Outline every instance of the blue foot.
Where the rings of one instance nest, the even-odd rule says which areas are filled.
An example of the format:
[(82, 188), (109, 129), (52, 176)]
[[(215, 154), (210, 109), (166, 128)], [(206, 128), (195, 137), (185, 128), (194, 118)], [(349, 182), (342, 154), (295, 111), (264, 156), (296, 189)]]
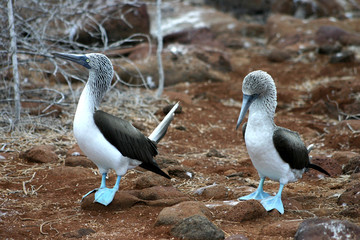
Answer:
[(264, 177), (260, 179), (260, 182), (258, 187), (256, 191), (248, 195), (238, 198), (239, 202), (241, 200), (251, 200), (249, 199), (261, 200), (266, 198), (270, 196), (269, 194), (263, 191), (263, 185), (265, 178), (266, 177)]
[(280, 185), (279, 191), (275, 196), (264, 199), (260, 202), (267, 211), (271, 211), (271, 210), (275, 209), (279, 211), (279, 213), (283, 214), (284, 213), (284, 209), (283, 204), (281, 200), (281, 196), (282, 190), (284, 186), (285, 185), (281, 184)]
[(260, 200), (270, 197), (270, 194), (267, 193), (263, 191), (259, 191), (257, 189), (256, 191), (248, 195), (241, 197), (238, 198), (239, 202), (241, 200), (249, 200), (251, 199)]
[(111, 188), (101, 188), (97, 190), (95, 194), (95, 198), (94, 202), (97, 202), (106, 206), (110, 204), (114, 198), (115, 195), (118, 189)]
[(94, 202), (97, 202), (106, 206), (110, 204), (114, 198), (114, 197), (116, 193), (119, 188), (120, 180), (121, 180), (121, 176), (117, 176), (117, 180), (116, 183), (113, 188), (107, 188), (106, 185), (106, 173), (105, 173), (103, 174), (102, 175), (102, 179), (100, 188), (95, 188), (97, 189), (92, 190), (86, 194), (82, 197), (82, 202), (83, 200), (83, 199), (94, 192), (95, 192), (95, 198)]

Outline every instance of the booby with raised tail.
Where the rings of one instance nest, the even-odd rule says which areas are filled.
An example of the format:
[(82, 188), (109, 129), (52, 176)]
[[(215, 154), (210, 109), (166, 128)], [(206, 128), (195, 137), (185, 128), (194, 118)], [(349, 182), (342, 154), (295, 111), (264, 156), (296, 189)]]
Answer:
[[(76, 54), (54, 53), (54, 56), (80, 64), (89, 70), (89, 77), (84, 89), (81, 94), (76, 111), (73, 124), (73, 129), (75, 137), (80, 148), (88, 158), (94, 162), (102, 175), (102, 179), (100, 187), (93, 190), (83, 196), (83, 199), (95, 191), (95, 201), (106, 206), (111, 203), (119, 187), (121, 178), (128, 170), (139, 166), (168, 178), (170, 178), (167, 174), (160, 169), (154, 159), (157, 154), (157, 144), (164, 136), (174, 116), (174, 113), (178, 106), (177, 102), (170, 111), (152, 133), (149, 137), (145, 136), (130, 123), (127, 121), (109, 114), (98, 109), (102, 99), (106, 93), (110, 88), (114, 72), (112, 63), (105, 55), (97, 53), (83, 54), (85, 55)], [(117, 179), (113, 188), (106, 188), (106, 178), (107, 174), (110, 169), (114, 169), (117, 175)]]
[[(308, 168), (312, 168), (327, 175), (330, 174), (319, 166), (310, 163), (309, 154), (310, 149), (308, 150), (301, 139), (298, 133), (275, 125), (274, 118), (277, 101), (276, 89), (274, 81), (270, 75), (264, 71), (258, 70), (250, 73), (245, 77), (242, 85), (243, 101), (236, 128), (237, 130), (249, 109), (249, 114), (248, 121), (243, 125), (242, 130), (247, 150), (252, 162), (260, 177), (260, 182), (256, 191), (248, 195), (239, 198), (238, 200), (245, 200), (254, 199), (261, 200), (261, 203), (267, 211), (276, 209), (283, 215), (284, 209), (281, 199), (281, 195), (285, 184), (297, 181)], [(272, 196), (263, 191), (263, 185), (266, 177), (271, 179), (280, 183), (280, 187), (276, 195)]]

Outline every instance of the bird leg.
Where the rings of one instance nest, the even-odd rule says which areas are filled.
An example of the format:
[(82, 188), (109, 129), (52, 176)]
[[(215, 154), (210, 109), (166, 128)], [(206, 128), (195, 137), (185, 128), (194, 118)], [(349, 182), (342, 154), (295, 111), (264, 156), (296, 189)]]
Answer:
[(280, 187), (278, 192), (275, 196), (271, 197), (268, 198), (261, 201), (261, 203), (266, 210), (269, 211), (273, 209), (275, 209), (279, 211), (282, 215), (284, 213), (284, 209), (283, 204), (281, 200), (281, 196), (283, 188), (284, 188), (284, 184), (280, 183)]
[(249, 199), (261, 200), (266, 198), (270, 196), (269, 194), (263, 191), (263, 186), (265, 178), (266, 177), (262, 177), (261, 176), (259, 185), (256, 191), (248, 195), (238, 198), (239, 202), (241, 200), (251, 200)]
[(106, 188), (106, 179), (107, 173), (103, 173), (102, 175), (102, 179), (100, 188), (97, 188), (90, 191), (82, 197), (81, 201), (85, 200), (83, 199), (85, 198), (89, 195), (94, 192), (96, 192), (100, 189), (102, 188)]
[(117, 191), (118, 191), (121, 178), (118, 174), (116, 183), (113, 188), (107, 188), (105, 184), (106, 174), (104, 179), (104, 173), (103, 176), (101, 186), (96, 192), (95, 194), (95, 198), (94, 202), (97, 202), (106, 206), (111, 203)]

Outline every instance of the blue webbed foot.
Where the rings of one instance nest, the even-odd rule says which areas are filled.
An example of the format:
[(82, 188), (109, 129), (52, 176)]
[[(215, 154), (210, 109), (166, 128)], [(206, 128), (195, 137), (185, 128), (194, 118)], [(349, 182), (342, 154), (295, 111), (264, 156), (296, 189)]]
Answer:
[(248, 195), (238, 198), (239, 202), (241, 200), (251, 200), (249, 199), (261, 200), (266, 198), (270, 196), (269, 194), (263, 191), (263, 185), (265, 178), (266, 177), (261, 177), (259, 185), (256, 191)]
[(102, 174), (102, 180), (100, 188), (95, 188), (97, 189), (92, 190), (86, 194), (82, 197), (82, 200), (90, 194), (94, 192), (95, 192), (95, 198), (94, 202), (97, 202), (106, 206), (110, 204), (114, 198), (114, 197), (116, 193), (119, 188), (120, 180), (121, 180), (121, 176), (117, 175), (117, 180), (115, 186), (112, 188), (107, 188), (106, 185), (106, 173)]
[(101, 188), (97, 190), (95, 194), (95, 198), (94, 202), (97, 202), (106, 206), (110, 204), (114, 198), (115, 195), (118, 189), (110, 188), (108, 188), (104, 187), (106, 188)]
[(260, 200), (270, 197), (270, 194), (267, 193), (263, 191), (259, 191), (259, 189), (256, 190), (256, 191), (248, 195), (241, 197), (238, 198), (239, 202), (241, 200), (249, 200), (251, 199)]
[(279, 211), (282, 215), (284, 213), (284, 209), (283, 204), (281, 198), (282, 191), (284, 187), (284, 184), (280, 184), (280, 187), (278, 192), (275, 196), (267, 198), (262, 200), (261, 203), (266, 210), (269, 211), (273, 209), (275, 209)]
[(284, 209), (283, 204), (281, 200), (281, 197), (278, 197), (278, 195), (275, 195), (275, 196), (267, 198), (262, 200), (261, 203), (263, 206), (267, 211), (272, 211), (270, 210), (275, 209), (277, 210), (282, 214), (284, 213)]

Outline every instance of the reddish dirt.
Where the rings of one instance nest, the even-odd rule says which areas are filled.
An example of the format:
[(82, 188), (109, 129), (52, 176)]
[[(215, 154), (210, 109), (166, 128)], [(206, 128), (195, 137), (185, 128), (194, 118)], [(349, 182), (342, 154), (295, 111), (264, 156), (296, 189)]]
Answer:
[[(281, 215), (275, 211), (259, 218), (239, 223), (222, 219), (218, 210), (212, 209), (213, 215), (212, 221), (228, 235), (242, 234), (251, 239), (292, 239), (294, 232), (301, 221), (314, 216), (348, 220), (360, 225), (359, 215), (345, 214), (352, 206), (337, 205), (338, 196), (359, 181), (359, 175), (342, 175), (342, 165), (348, 162), (350, 151), (357, 155), (360, 151), (360, 140), (359, 131), (352, 132), (346, 124), (340, 125), (336, 118), (337, 113), (320, 107), (321, 111), (315, 110), (320, 100), (330, 104), (326, 94), (333, 100), (338, 100), (341, 108), (351, 101), (350, 90), (339, 95), (335, 85), (332, 91), (325, 91), (332, 83), (323, 84), (325, 90), (317, 90), (318, 79), (341, 77), (345, 72), (350, 78), (350, 85), (360, 80), (356, 73), (360, 71), (359, 64), (328, 64), (328, 59), (321, 57), (310, 63), (293, 62), (271, 63), (264, 57), (249, 50), (246, 55), (251, 61), (232, 72), (228, 81), (220, 82), (185, 83), (166, 88), (164, 95), (172, 101), (180, 101), (183, 112), (176, 116), (167, 134), (159, 146), (159, 157), (177, 160), (185, 167), (189, 168), (196, 174), (193, 179), (174, 178), (171, 184), (191, 198), (208, 204), (213, 199), (193, 195), (192, 190), (215, 183), (224, 185), (232, 191), (229, 195), (220, 200), (233, 200), (248, 193), (249, 188), (257, 187), (258, 176), (247, 154), (241, 132), (234, 129), (239, 112), (242, 98), (241, 87), (243, 77), (252, 70), (261, 69), (270, 73), (276, 81), (278, 92), (278, 106), (275, 120), (277, 124), (299, 132), (306, 144), (315, 143), (315, 148), (312, 153), (314, 162), (329, 171), (333, 176), (319, 179), (316, 171), (310, 169), (299, 182), (288, 184), (284, 190), (283, 199), (285, 206), (285, 214)], [(74, 146), (57, 139), (44, 144), (54, 145), (61, 157), (57, 163), (30, 163), (20, 158), (16, 152), (1, 154), (7, 158), (0, 161), (2, 171), (0, 181), (0, 239), (60, 239), (80, 237), (90, 232), (89, 239), (174, 239), (169, 232), (170, 227), (154, 226), (157, 216), (163, 207), (140, 204), (121, 210), (83, 210), (79, 201), (84, 193), (100, 185), (100, 177), (94, 174), (95, 170), (88, 168), (63, 166), (65, 153)], [(129, 171), (122, 179), (120, 191), (135, 189), (135, 179), (143, 174), (137, 171)], [(270, 229), (273, 222), (278, 223), (287, 223), (291, 229), (286, 234), (279, 228)], [(265, 181), (265, 190), (275, 193), (279, 187), (277, 182)], [(215, 149), (225, 156), (224, 158), (206, 156), (210, 149)], [(305, 81), (313, 80), (312, 86), (316, 90), (305, 88)], [(225, 173), (233, 173), (240, 172), (240, 176), (226, 178)], [(111, 172), (109, 181), (111, 185), (115, 182), (115, 175)], [(19, 140), (28, 143), (27, 150), (35, 145), (29, 140)], [(146, 127), (145, 132), (149, 132), (153, 127)], [(74, 139), (70, 134), (65, 139)], [(232, 105), (230, 99), (234, 100), (236, 104)], [(181, 125), (186, 130), (178, 130)], [(39, 133), (39, 138), (47, 131)]]

